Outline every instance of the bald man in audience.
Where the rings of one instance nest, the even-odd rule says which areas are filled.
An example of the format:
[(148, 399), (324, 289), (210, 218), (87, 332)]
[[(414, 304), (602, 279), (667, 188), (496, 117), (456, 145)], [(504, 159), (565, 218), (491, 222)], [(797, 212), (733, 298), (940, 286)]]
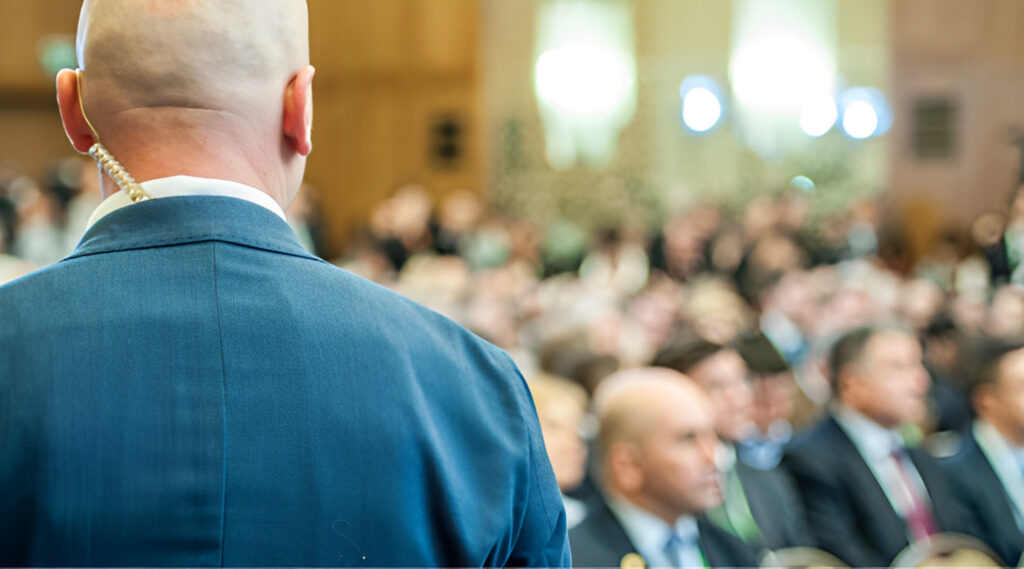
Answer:
[(77, 47), (80, 70), (62, 70), (57, 77), (57, 100), (71, 146), (98, 159), (104, 198), (76, 250), (61, 262), (0, 289), (0, 566), (565, 566), (569, 563), (564, 510), (526, 385), (506, 354), (443, 317), (307, 254), (283, 217), (300, 186), (311, 142), (313, 67), (309, 65), (306, 4), (300, 0), (88, 0), (81, 10)]
[(685, 376), (666, 368), (643, 368), (619, 372), (604, 380), (594, 395), (594, 405), (601, 425), (597, 444), (604, 500), (592, 505), (586, 519), (569, 533), (575, 567), (742, 567), (758, 565), (753, 551), (743, 542), (708, 521), (702, 513), (717, 506), (722, 500), (721, 477), (715, 462), (720, 443), (714, 429), (713, 407), (704, 392)]
[(963, 497), (979, 524), (980, 536), (1001, 558), (1006, 566), (1018, 565), (1024, 554), (1024, 338), (1003, 339), (987, 338), (975, 350), (971, 388), (972, 402), (978, 417), (969, 431), (962, 438), (962, 445), (958, 453), (940, 462), (950, 475), (958, 494)]
[(835, 398), (826, 419), (794, 439), (784, 458), (804, 499), (810, 523), (820, 547), (854, 567), (887, 567), (905, 546), (940, 532), (978, 533), (969, 512), (964, 508), (936, 460), (922, 450), (907, 444), (903, 434), (925, 416), (929, 380), (917, 338), (903, 327), (886, 325), (862, 327), (849, 331), (837, 341), (831, 351), (829, 365)]

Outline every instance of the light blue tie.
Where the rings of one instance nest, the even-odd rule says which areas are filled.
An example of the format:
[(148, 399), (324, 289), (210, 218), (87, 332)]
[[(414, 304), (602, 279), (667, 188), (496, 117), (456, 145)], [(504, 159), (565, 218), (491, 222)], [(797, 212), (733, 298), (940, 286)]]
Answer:
[(682, 555), (683, 547), (683, 541), (676, 531), (672, 531), (663, 549), (665, 555), (672, 567), (679, 568), (683, 567)]
[(673, 567), (680, 569), (687, 569), (695, 567), (708, 567), (699, 546), (698, 537), (697, 532), (687, 533), (681, 537), (678, 532), (672, 531), (663, 549), (665, 555)]

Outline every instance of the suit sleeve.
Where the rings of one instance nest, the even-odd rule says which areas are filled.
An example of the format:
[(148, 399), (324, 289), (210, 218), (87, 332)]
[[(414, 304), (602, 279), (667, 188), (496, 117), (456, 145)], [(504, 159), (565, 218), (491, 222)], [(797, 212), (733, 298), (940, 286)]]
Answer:
[(527, 426), (528, 439), (527, 498), (519, 531), (506, 566), (521, 567), (571, 567), (571, 559), (563, 501), (543, 441), (534, 405), (520, 375), (526, 395), (527, 404), (523, 413)]
[(808, 457), (809, 449), (805, 448), (795, 452), (788, 452), (783, 462), (792, 475), (796, 486), (803, 499), (811, 531), (820, 548), (835, 555), (852, 567), (887, 567), (889, 563), (862, 535), (857, 525), (853, 505), (850, 500), (857, 497), (849, 496), (839, 481), (839, 477), (826, 466), (827, 457)]

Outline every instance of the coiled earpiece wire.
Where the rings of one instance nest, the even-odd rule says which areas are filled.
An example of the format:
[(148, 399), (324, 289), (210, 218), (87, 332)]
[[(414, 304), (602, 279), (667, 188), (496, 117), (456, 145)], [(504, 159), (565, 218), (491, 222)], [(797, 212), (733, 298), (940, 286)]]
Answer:
[(83, 118), (89, 128), (94, 139), (94, 143), (90, 148), (88, 152), (121, 190), (135, 203), (152, 198), (134, 179), (120, 163), (105, 147), (100, 141), (98, 133), (87, 116), (84, 109), (83, 96), (81, 79), (82, 69), (76, 69), (76, 77), (80, 110)]

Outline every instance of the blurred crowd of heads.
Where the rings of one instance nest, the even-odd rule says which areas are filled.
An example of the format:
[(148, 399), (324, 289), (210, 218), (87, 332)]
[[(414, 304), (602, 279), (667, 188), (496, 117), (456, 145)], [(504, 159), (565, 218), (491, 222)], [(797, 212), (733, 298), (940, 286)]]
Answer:
[(543, 225), (490, 210), (476, 194), (460, 191), (435, 202), (426, 188), (409, 185), (378, 206), (366, 231), (337, 263), (442, 312), (512, 353), (531, 386), (561, 487), (568, 491), (581, 480), (588, 437), (600, 455), (593, 468), (607, 468), (611, 446), (598, 435), (607, 382), (622, 383), (622, 375), (655, 368), (672, 370), (701, 389), (715, 434), (751, 462), (769, 468), (780, 459), (781, 447), (758, 441), (783, 441), (821, 415), (829, 404), (840, 399), (883, 425), (907, 431), (909, 441), (940, 431), (965, 428), (975, 415), (970, 394), (984, 357), (982, 346), (1010, 342), (1024, 334), (1024, 289), (1015, 280), (1014, 226), (1024, 227), (1024, 207), (997, 220), (999, 238), (964, 240), (946, 234), (931, 251), (915, 260), (899, 253), (908, 249), (889, 242), (877, 200), (861, 200), (823, 218), (811, 218), (807, 195), (796, 193), (757, 198), (739, 213), (705, 202), (671, 213), (658, 228), (616, 227), (584, 231), (568, 220)]

